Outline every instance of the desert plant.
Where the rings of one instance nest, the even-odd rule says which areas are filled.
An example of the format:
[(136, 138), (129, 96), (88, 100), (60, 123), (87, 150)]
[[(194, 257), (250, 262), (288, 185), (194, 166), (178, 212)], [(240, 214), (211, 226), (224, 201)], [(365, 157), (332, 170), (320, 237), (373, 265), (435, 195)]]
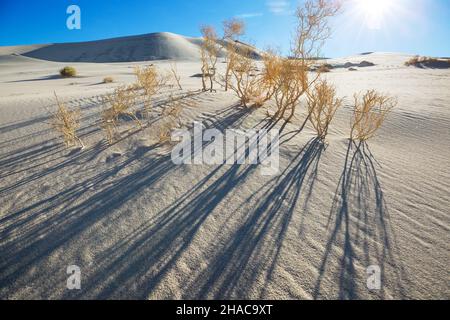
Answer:
[(127, 117), (134, 121), (139, 128), (143, 128), (140, 121), (132, 110), (136, 102), (137, 96), (136, 91), (131, 87), (122, 86), (118, 88), (112, 93), (105, 96), (104, 101), (105, 108), (102, 113), (102, 127), (105, 131), (108, 140), (111, 144), (114, 140), (114, 136), (118, 128), (120, 117)]
[(82, 141), (78, 136), (76, 132), (79, 126), (79, 111), (70, 111), (64, 104), (60, 102), (56, 93), (54, 93), (57, 104), (58, 109), (53, 115), (53, 120), (52, 124), (55, 129), (62, 137), (67, 147), (75, 146), (78, 143), (82, 149), (84, 145)]
[[(216, 64), (217, 64), (219, 48), (217, 40), (217, 34), (212, 26), (201, 26), (201, 32), (203, 41), (200, 48), (201, 58), (202, 83), (203, 91), (208, 91), (213, 92), (215, 88), (213, 88), (216, 71)], [(209, 79), (209, 89), (207, 88), (206, 83), (206, 79)]]
[(317, 72), (322, 73), (327, 73), (331, 71), (331, 66), (328, 64), (322, 64), (317, 68)]
[(157, 69), (153, 66), (141, 67), (136, 67), (134, 71), (137, 81), (137, 88), (142, 89), (144, 94), (144, 110), (147, 115), (151, 112), (151, 100), (155, 94), (157, 94), (164, 86), (168, 80), (168, 76), (163, 74), (159, 73)]
[(287, 123), (293, 118), (295, 111), (300, 99), (319, 78), (320, 72), (312, 79), (308, 79), (308, 72), (312, 67), (319, 56), (325, 40), (329, 38), (331, 34), (331, 29), (328, 23), (329, 18), (335, 16), (340, 8), (339, 3), (331, 0), (307, 0), (302, 7), (299, 7), (296, 12), (296, 30), (294, 39), (292, 41), (292, 55), (291, 59), (281, 59), (277, 62), (279, 65), (278, 70), (278, 75), (275, 82), (275, 91), (274, 95), (276, 102), (277, 110), (273, 117), (277, 120), (283, 119), (287, 111), (290, 111), (286, 119)]
[[(276, 79), (274, 97), (277, 109), (273, 117), (275, 120), (285, 119), (288, 123), (293, 117), (295, 112), (296, 106), (301, 98), (309, 88), (310, 84), (308, 81), (308, 68), (304, 61), (293, 59), (279, 59), (279, 73)], [(289, 112), (287, 118), (285, 118), (286, 112)]]
[(328, 84), (324, 79), (315, 84), (314, 89), (308, 96), (307, 103), (309, 115), (311, 115), (309, 119), (317, 133), (318, 139), (325, 140), (329, 126), (337, 110), (342, 104), (342, 99), (336, 98), (336, 91), (334, 87)]
[(229, 88), (233, 90), (240, 100), (241, 104), (245, 107), (249, 107), (251, 103), (257, 107), (262, 105), (265, 100), (265, 93), (264, 88), (261, 84), (261, 77), (255, 74), (256, 70), (257, 70), (255, 62), (250, 56), (250, 52), (244, 49), (239, 53), (234, 51), (230, 68), (232, 78), (229, 82)]
[(171, 62), (170, 65), (170, 71), (173, 78), (178, 86), (179, 90), (183, 90), (180, 81), (181, 77), (179, 76), (176, 62)]
[(103, 80), (103, 83), (110, 83), (114, 82), (114, 78), (110, 76), (107, 77), (106, 76)]
[(381, 94), (373, 90), (369, 90), (361, 97), (357, 94), (354, 95), (354, 108), (351, 126), (350, 139), (352, 140), (365, 141), (373, 137), (378, 129), (380, 128), (389, 112), (396, 106), (397, 102), (396, 98)]
[(65, 66), (67, 67), (61, 68), (59, 72), (62, 77), (75, 77), (77, 74), (77, 72), (75, 68), (70, 66)]
[(181, 126), (181, 113), (183, 109), (182, 102), (181, 104), (181, 99), (176, 99), (171, 95), (168, 102), (166, 107), (164, 109), (161, 114), (161, 118), (158, 133), (158, 139), (161, 144), (168, 142), (171, 138), (171, 132), (176, 128)]
[(237, 48), (236, 41), (239, 37), (245, 33), (245, 23), (241, 20), (234, 18), (233, 19), (225, 20), (223, 23), (223, 34), (224, 32), (223, 38), (224, 44), (226, 51), (226, 67), (224, 79), (225, 85), (225, 91), (227, 91), (229, 86), (230, 75), (232, 66), (234, 62), (234, 58), (236, 57)]

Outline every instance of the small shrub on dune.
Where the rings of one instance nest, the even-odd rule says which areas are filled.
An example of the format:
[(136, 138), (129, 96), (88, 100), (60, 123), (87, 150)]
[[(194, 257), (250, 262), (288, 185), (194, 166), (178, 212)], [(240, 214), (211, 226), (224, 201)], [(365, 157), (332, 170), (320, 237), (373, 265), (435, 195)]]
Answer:
[(58, 110), (53, 114), (53, 119), (52, 124), (55, 129), (62, 137), (67, 147), (76, 146), (77, 142), (81, 148), (84, 148), (84, 145), (82, 141), (78, 136), (76, 132), (79, 126), (79, 111), (70, 111), (64, 104), (60, 102), (55, 91), (54, 95), (57, 103)]
[(59, 70), (59, 72), (61, 76), (66, 78), (71, 77), (75, 77), (77, 74), (77, 72), (75, 68), (73, 67), (67, 66), (63, 68)]
[(315, 86), (313, 91), (309, 95), (307, 101), (308, 110), (310, 115), (309, 119), (317, 133), (318, 138), (325, 141), (329, 126), (337, 110), (342, 104), (342, 99), (336, 98), (336, 91), (334, 87), (330, 85), (325, 81), (319, 81)]
[(397, 104), (396, 98), (380, 94), (374, 90), (369, 90), (361, 97), (355, 93), (354, 98), (354, 110), (351, 125), (350, 139), (354, 141), (365, 141), (373, 137), (377, 131), (381, 126), (389, 113)]
[(112, 83), (114, 82), (114, 78), (109, 76), (107, 78), (106, 76), (103, 80), (103, 83)]
[[(202, 90), (205, 91), (209, 90), (211, 92), (215, 91), (213, 87), (215, 79), (216, 71), (216, 66), (220, 49), (218, 45), (218, 40), (217, 35), (215, 29), (211, 26), (202, 26), (200, 31), (201, 31), (203, 41), (200, 47), (201, 62), (202, 82)], [(206, 79), (209, 79), (209, 88), (207, 88)]]
[(227, 43), (225, 44), (226, 54), (226, 67), (224, 79), (225, 87), (225, 91), (228, 91), (230, 78), (231, 68), (234, 62), (233, 59), (237, 50), (236, 40), (245, 33), (245, 25), (244, 21), (235, 18), (231, 18), (233, 19), (223, 21), (223, 32), (224, 34), (223, 39)]
[(229, 58), (232, 62), (230, 65), (230, 72), (232, 76), (228, 84), (229, 88), (233, 91), (240, 100), (241, 105), (245, 107), (251, 107), (249, 106), (260, 107), (264, 103), (265, 99), (264, 89), (262, 85), (262, 78), (254, 74), (257, 68), (254, 60), (250, 56), (250, 52), (242, 50), (239, 54), (236, 50), (232, 55), (229, 51)]
[(332, 66), (328, 64), (322, 64), (322, 66), (321, 64), (317, 70), (317, 72), (322, 73), (327, 73), (331, 71)]
[(171, 134), (173, 130), (181, 126), (181, 114), (183, 107), (179, 99), (175, 100), (172, 95), (170, 96), (168, 104), (164, 109), (161, 115), (161, 123), (158, 130), (158, 140), (160, 144), (168, 143), (171, 139)]
[(137, 79), (137, 84), (136, 88), (143, 90), (144, 94), (144, 111), (148, 114), (151, 109), (151, 100), (155, 94), (157, 94), (164, 86), (167, 83), (168, 77), (159, 73), (157, 69), (153, 66), (149, 66), (145, 67), (136, 67), (134, 71)]
[(112, 93), (107, 95), (104, 99), (105, 108), (102, 113), (102, 127), (105, 131), (109, 143), (114, 142), (114, 137), (119, 125), (120, 117), (127, 117), (134, 121), (137, 127), (142, 128), (142, 125), (132, 109), (135, 106), (137, 97), (136, 91), (131, 87), (122, 86), (118, 88)]

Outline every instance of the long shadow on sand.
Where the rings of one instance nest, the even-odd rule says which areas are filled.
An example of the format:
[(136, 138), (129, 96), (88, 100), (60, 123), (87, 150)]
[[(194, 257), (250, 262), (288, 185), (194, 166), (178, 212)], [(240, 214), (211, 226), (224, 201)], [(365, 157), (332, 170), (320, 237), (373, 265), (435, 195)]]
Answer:
[[(376, 170), (376, 161), (366, 143), (357, 144), (349, 142), (345, 160), (345, 164), (335, 194), (328, 222), (329, 235), (319, 270), (320, 272), (313, 294), (314, 299), (322, 298), (327, 292), (322, 292), (322, 287), (325, 280), (333, 279), (333, 287), (338, 289), (338, 299), (356, 299), (361, 298), (361, 290), (364, 290), (363, 294), (367, 294), (366, 278), (357, 277), (356, 264), (362, 264), (363, 269), (375, 264), (381, 268), (381, 280), (384, 284), (387, 278), (387, 265), (396, 263), (400, 264), (400, 268), (390, 268), (389, 273), (391, 289), (398, 290), (399, 295), (404, 296), (402, 287), (392, 288), (392, 286), (398, 286), (403, 275), (401, 264), (396, 258), (397, 247), (394, 234), (390, 226), (390, 221), (384, 194)], [(338, 260), (338, 269), (333, 271), (328, 269), (330, 263)], [(381, 298), (385, 296), (385, 291), (382, 287), (381, 291), (372, 292)]]
[[(30, 271), (51, 254), (62, 248), (71, 240), (75, 238), (125, 204), (172, 172), (175, 168), (169, 155), (156, 157), (151, 155), (152, 147), (140, 147), (132, 155), (106, 170), (87, 177), (50, 197), (27, 205), (23, 208), (4, 217), (0, 222), (0, 237), (7, 240), (0, 245), (0, 292), (20, 282), (26, 282)], [(116, 244), (103, 260), (106, 269), (100, 268), (98, 274), (93, 275), (83, 291), (83, 297), (110, 297), (117, 296), (117, 289), (128, 291), (126, 297), (145, 297), (158, 280), (182, 252), (207, 216), (223, 198), (238, 182), (235, 176), (238, 166), (234, 166), (226, 173), (218, 177), (208, 188), (208, 192), (198, 192), (205, 182), (201, 182), (185, 196), (192, 195), (187, 203), (184, 196), (152, 221), (145, 223), (123, 243)], [(245, 117), (248, 111), (242, 109), (230, 108), (218, 115), (214, 126), (219, 127), (224, 125), (231, 126)], [(102, 150), (101, 146), (79, 155), (85, 161), (96, 156)], [(140, 282), (142, 272), (148, 271), (152, 264), (159, 271), (150, 278)], [(60, 285), (61, 271), (57, 269), (52, 271), (46, 270), (45, 275), (54, 272), (59, 275), (50, 281), (56, 286)], [(50, 296), (53, 289), (49, 286), (41, 289), (42, 296)], [(92, 292), (89, 283), (99, 285), (104, 289), (100, 292)], [(139, 167), (130, 173), (120, 175), (123, 170), (133, 166)], [(142, 288), (132, 289), (126, 285), (132, 283), (142, 283)], [(206, 182), (214, 178), (220, 167), (206, 177)], [(97, 186), (100, 191), (88, 192)], [(109, 282), (110, 275), (115, 275), (113, 282)], [(163, 267), (158, 267), (162, 261), (167, 261)], [(120, 250), (126, 246), (125, 252)]]
[(319, 139), (312, 139), (306, 145), (294, 158), (287, 168), (275, 179), (269, 183), (264, 190), (250, 197), (246, 202), (256, 200), (256, 206), (246, 215), (244, 220), (231, 235), (224, 245), (210, 261), (207, 269), (192, 283), (196, 284), (187, 289), (185, 298), (195, 297), (196, 298), (233, 299), (252, 296), (264, 297), (266, 286), (262, 284), (256, 294), (254, 284), (258, 281), (270, 282), (280, 254), (286, 234), (294, 212), (299, 203), (301, 194), (306, 194), (303, 201), (307, 204), (316, 180), (320, 159), (325, 146)]

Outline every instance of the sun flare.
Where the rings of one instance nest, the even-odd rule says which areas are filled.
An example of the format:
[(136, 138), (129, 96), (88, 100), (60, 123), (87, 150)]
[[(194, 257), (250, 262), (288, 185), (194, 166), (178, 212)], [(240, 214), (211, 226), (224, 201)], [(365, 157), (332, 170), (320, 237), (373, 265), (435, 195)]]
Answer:
[(379, 29), (382, 27), (384, 18), (392, 9), (392, 0), (356, 0), (357, 11), (364, 16), (367, 26), (371, 29)]

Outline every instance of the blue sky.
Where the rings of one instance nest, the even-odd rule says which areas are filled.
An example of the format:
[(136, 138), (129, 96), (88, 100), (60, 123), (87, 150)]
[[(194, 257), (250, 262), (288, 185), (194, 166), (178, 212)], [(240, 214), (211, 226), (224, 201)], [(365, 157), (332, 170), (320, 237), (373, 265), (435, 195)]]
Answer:
[[(239, 17), (245, 20), (247, 25), (247, 34), (244, 39), (262, 48), (269, 46), (278, 48), (286, 54), (289, 49), (289, 40), (294, 28), (293, 10), (302, 0), (224, 0), (220, 1), (202, 0), (180, 0), (164, 1), (142, 0), (42, 0), (38, 1), (12, 0), (0, 0), (0, 45), (9, 45), (84, 41), (162, 31), (167, 31), (190, 36), (198, 36), (200, 24), (213, 24), (219, 29), (223, 20), (230, 17)], [(375, 18), (371, 12), (367, 13), (367, 6), (361, 7), (361, 1), (371, 0), (344, 0), (345, 4), (342, 13), (331, 22), (334, 30), (333, 36), (323, 49), (323, 56), (333, 57), (371, 51), (393, 51), (435, 56), (450, 56), (450, 0), (387, 0), (389, 4)], [(66, 26), (66, 8), (73, 3), (81, 7), (81, 30), (68, 30)], [(375, 0), (379, 3), (386, 0)]]

